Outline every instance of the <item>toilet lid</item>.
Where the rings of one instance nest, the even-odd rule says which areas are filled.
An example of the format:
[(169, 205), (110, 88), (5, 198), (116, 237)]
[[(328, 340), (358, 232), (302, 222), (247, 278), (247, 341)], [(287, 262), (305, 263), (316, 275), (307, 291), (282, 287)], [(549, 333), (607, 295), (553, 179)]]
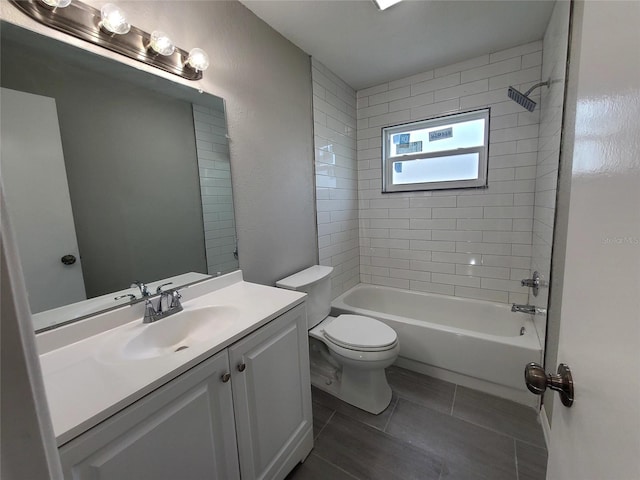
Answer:
[(394, 345), (397, 341), (397, 337), (396, 333), (392, 328), (381, 322), (373, 318), (357, 315), (340, 315), (323, 329), (324, 336), (330, 341), (345, 348), (366, 351), (375, 351), (384, 350)]

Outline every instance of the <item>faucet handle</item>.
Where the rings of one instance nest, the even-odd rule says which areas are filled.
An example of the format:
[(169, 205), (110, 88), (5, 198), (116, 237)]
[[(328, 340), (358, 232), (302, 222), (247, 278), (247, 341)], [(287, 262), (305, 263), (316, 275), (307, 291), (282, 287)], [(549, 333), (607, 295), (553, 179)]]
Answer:
[(179, 308), (182, 309), (182, 304), (181, 306), (180, 300), (182, 296), (177, 289), (175, 289), (171, 291), (171, 301), (170, 308), (175, 309)]
[(158, 294), (162, 293), (162, 287), (173, 284), (173, 282), (169, 282), (162, 284), (157, 287), (156, 290), (156, 294)]
[(130, 288), (139, 288), (139, 289), (141, 293), (142, 297), (148, 297), (150, 294), (148, 290), (148, 287), (142, 282), (138, 281), (134, 281), (130, 286)]
[(521, 280), (521, 286), (528, 287), (532, 288), (532, 292), (535, 297), (537, 297), (541, 283), (539, 272), (534, 271), (531, 279), (525, 279)]
[(145, 311), (143, 321), (144, 324), (151, 323), (157, 320), (160, 312), (153, 306), (153, 304), (148, 297), (145, 302)]

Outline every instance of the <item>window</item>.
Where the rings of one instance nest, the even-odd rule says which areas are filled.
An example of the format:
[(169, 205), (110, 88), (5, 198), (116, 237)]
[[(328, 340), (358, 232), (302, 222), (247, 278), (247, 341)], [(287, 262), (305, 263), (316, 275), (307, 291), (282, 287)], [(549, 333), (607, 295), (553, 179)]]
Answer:
[(487, 160), (489, 121), (489, 109), (475, 111), (445, 116), (382, 129), (383, 156), (383, 192), (389, 192), (480, 187), (487, 186)]

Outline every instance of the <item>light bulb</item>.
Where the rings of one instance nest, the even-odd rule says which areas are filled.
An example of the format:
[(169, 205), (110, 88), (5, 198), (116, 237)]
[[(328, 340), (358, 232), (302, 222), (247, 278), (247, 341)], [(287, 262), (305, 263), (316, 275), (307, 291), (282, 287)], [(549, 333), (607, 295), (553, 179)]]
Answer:
[(175, 50), (175, 46), (170, 38), (164, 32), (156, 30), (151, 33), (150, 38), (150, 42), (149, 46), (152, 50), (161, 55), (168, 56), (173, 54)]
[(193, 48), (190, 52), (187, 60), (187, 64), (197, 71), (204, 71), (208, 68), (209, 64), (209, 58), (205, 51), (199, 48)]
[(402, 0), (373, 0), (374, 4), (378, 7), (378, 9), (382, 11), (400, 2)]
[(101, 10), (101, 19), (100, 26), (109, 32), (117, 34), (124, 34), (128, 33), (131, 27), (124, 13), (120, 8), (113, 4), (105, 4)]
[(72, 0), (40, 0), (41, 3), (49, 7), (54, 8), (62, 8), (66, 7), (70, 4)]

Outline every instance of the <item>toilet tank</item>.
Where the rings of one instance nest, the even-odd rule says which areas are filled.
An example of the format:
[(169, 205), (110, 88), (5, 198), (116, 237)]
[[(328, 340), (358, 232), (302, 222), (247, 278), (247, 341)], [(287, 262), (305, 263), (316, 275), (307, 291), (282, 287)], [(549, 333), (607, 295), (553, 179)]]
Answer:
[(328, 316), (331, 308), (331, 284), (330, 277), (333, 267), (315, 265), (276, 282), (276, 287), (305, 292), (308, 296), (306, 300), (307, 308), (307, 320), (309, 329), (314, 327)]

